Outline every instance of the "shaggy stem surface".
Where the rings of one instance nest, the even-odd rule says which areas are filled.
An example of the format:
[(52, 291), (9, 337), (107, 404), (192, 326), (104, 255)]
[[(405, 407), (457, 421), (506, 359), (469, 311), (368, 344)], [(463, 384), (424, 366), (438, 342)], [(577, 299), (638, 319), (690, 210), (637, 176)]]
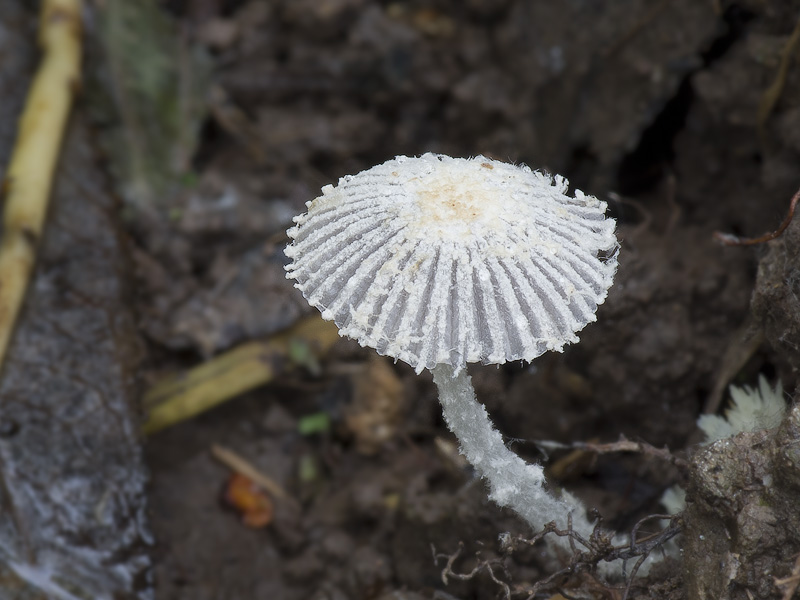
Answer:
[[(545, 489), (545, 478), (542, 466), (528, 463), (507, 448), (499, 431), (495, 429), (484, 406), (478, 402), (469, 376), (463, 368), (457, 374), (451, 366), (439, 364), (432, 371), (434, 381), (438, 388), (444, 417), (449, 428), (459, 440), (462, 453), (488, 483), (490, 488), (490, 498), (501, 506), (512, 508), (536, 531), (542, 529), (547, 522), (555, 521), (560, 528), (566, 528), (571, 513), (573, 530), (586, 537), (590, 535), (593, 527), (587, 519), (585, 509), (578, 499), (563, 491), (558, 498)], [(566, 545), (566, 538), (553, 538), (556, 543)]]

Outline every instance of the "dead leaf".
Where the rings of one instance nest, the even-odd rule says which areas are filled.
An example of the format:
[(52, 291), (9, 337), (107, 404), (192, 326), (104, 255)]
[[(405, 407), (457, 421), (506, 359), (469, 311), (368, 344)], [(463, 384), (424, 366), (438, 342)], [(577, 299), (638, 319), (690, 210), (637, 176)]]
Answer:
[(244, 525), (254, 529), (264, 528), (272, 522), (274, 514), (273, 502), (264, 490), (247, 477), (238, 473), (234, 473), (229, 478), (225, 488), (223, 498), (226, 504), (238, 512)]

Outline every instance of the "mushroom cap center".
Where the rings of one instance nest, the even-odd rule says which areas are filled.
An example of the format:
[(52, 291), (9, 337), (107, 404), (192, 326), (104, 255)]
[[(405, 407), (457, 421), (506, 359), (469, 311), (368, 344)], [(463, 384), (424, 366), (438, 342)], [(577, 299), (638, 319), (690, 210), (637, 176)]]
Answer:
[(486, 179), (494, 167), (486, 161), (478, 170), (473, 163), (445, 162), (432, 165), (431, 171), (403, 182), (410, 202), (397, 206), (397, 216), (407, 227), (406, 232), (409, 238), (421, 240), (438, 239), (444, 241), (459, 241), (463, 243), (476, 237), (485, 238), (491, 231), (504, 230), (513, 222), (512, 211), (513, 199), (502, 193), (509, 182), (504, 179)]
[(477, 219), (482, 213), (482, 207), (480, 201), (470, 189), (460, 189), (455, 183), (435, 181), (430, 188), (419, 192), (419, 206), (423, 216), (434, 222), (467, 223)]

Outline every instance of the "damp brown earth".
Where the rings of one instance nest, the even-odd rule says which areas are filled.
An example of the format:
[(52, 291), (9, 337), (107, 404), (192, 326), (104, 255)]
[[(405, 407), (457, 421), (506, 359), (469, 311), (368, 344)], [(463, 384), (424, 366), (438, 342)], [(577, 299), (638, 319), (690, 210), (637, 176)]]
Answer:
[[(797, 410), (776, 431), (743, 433), (724, 446), (699, 446), (698, 415), (727, 407), (727, 386), (781, 381), (788, 404), (798, 383), (800, 226), (793, 224), (775, 240), (755, 246), (723, 246), (712, 238), (715, 231), (753, 238), (778, 228), (800, 183), (800, 65), (796, 64), (798, 2), (784, 0), (571, 2), (512, 0), (180, 0), (134, 3), (110, 0), (86, 5), (84, 81), (65, 146), (37, 272), (0, 386), (0, 599), (57, 598), (55, 588), (78, 598), (194, 600), (485, 599), (498, 597), (633, 598), (785, 598), (800, 575), (800, 514), (793, 499), (800, 488)], [(344, 339), (320, 354), (311, 339), (269, 358), (270, 381), (195, 417), (148, 435), (139, 434), (149, 415), (141, 399), (158, 382), (253, 341), (265, 341), (314, 314), (284, 275), (286, 230), (323, 186), (393, 157), (429, 152), (523, 163), (567, 177), (572, 186), (607, 201), (621, 240), (617, 281), (578, 344), (528, 364), (469, 367), (478, 394), (513, 451), (547, 466), (550, 479), (598, 510), (605, 527), (627, 533), (649, 515), (664, 513), (662, 494), (676, 484), (688, 491), (677, 547), (645, 577), (608, 579), (586, 563), (547, 581), (576, 556), (552, 556), (544, 545), (502, 544), (499, 536), (532, 538), (524, 522), (491, 504), (443, 423), (432, 380)], [(7, 162), (24, 93), (36, 63), (34, 3), (14, 0), (0, 16), (0, 157)], [(276, 491), (233, 477), (219, 450), (233, 453), (278, 486)], [(664, 520), (643, 522), (640, 539), (668, 525)], [(606, 452), (624, 435), (628, 452)], [(441, 573), (459, 551), (447, 578)]]

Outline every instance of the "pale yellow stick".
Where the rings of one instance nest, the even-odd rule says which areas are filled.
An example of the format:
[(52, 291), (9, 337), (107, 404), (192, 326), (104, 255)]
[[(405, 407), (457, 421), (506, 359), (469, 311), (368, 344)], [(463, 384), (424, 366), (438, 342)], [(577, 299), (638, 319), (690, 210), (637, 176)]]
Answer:
[(256, 468), (248, 461), (231, 450), (222, 446), (214, 443), (211, 447), (211, 453), (214, 458), (232, 470), (246, 477), (260, 486), (274, 497), (284, 499), (289, 498), (289, 494), (279, 484)]
[(4, 360), (16, 318), (19, 312), (36, 258), (36, 250), (42, 231), (52, 184), (53, 175), (73, 97), (79, 86), (81, 54), (81, 0), (43, 0), (39, 26), (39, 44), (43, 53), (41, 62), (32, 84), (20, 122), (15, 145), (4, 183), (5, 199), (2, 236), (0, 243), (0, 366)]
[(144, 395), (143, 404), (149, 414), (142, 433), (151, 434), (208, 410), (227, 400), (272, 380), (276, 374), (292, 364), (291, 354), (293, 343), (303, 344), (316, 354), (325, 353), (339, 338), (337, 327), (331, 322), (323, 321), (318, 314), (301, 320), (291, 328), (266, 340), (249, 342), (212, 359), (186, 372), (167, 377), (150, 388)]

